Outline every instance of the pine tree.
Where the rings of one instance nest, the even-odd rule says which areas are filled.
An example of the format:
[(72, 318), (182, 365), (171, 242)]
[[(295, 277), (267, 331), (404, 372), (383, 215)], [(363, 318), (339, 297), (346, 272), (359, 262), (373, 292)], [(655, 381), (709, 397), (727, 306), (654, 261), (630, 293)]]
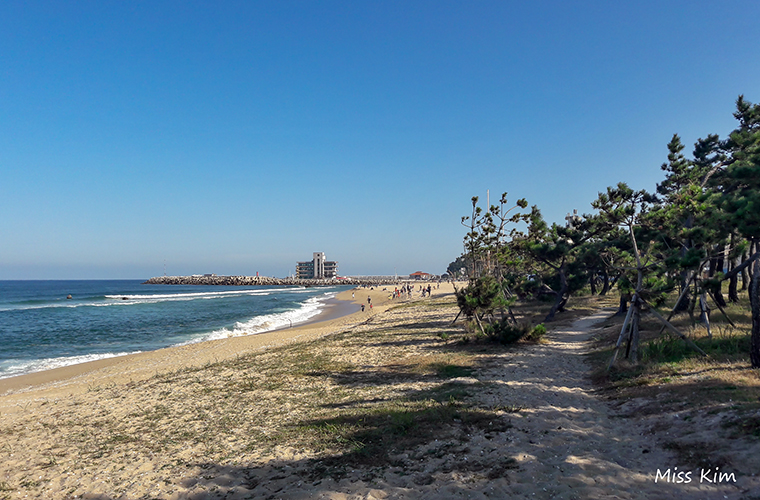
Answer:
[(538, 207), (533, 206), (529, 217), (530, 221), (527, 234), (515, 240), (516, 248), (528, 262), (534, 263), (531, 273), (535, 288), (544, 293), (553, 295), (555, 300), (544, 321), (552, 321), (557, 312), (562, 312), (573, 293), (583, 288), (589, 279), (589, 272), (583, 261), (584, 250), (589, 242), (601, 229), (593, 225), (587, 217), (580, 217), (572, 224), (565, 226), (554, 224), (550, 226), (545, 222)]
[[(731, 223), (742, 236), (748, 239), (754, 248), (760, 240), (760, 105), (749, 102), (741, 95), (737, 100), (734, 116), (739, 122), (739, 127), (732, 132), (722, 146), (727, 156), (727, 167), (719, 179), (722, 191), (719, 203), (726, 213), (731, 215)], [(752, 367), (760, 369), (760, 266), (756, 262), (758, 252), (750, 255), (747, 261), (751, 267), (749, 292), (752, 312), (752, 323), (750, 357)]]
[(501, 195), (498, 205), (493, 205), (484, 211), (478, 204), (478, 197), (472, 197), (472, 215), (462, 217), (461, 222), (469, 230), (464, 239), (465, 253), (464, 259), (471, 266), (469, 283), (467, 287), (456, 292), (460, 312), (469, 317), (474, 318), (482, 332), (486, 333), (481, 321), (485, 318), (492, 324), (495, 312), (502, 311), (502, 321), (505, 321), (504, 311), (508, 311), (514, 322), (510, 307), (515, 299), (510, 290), (506, 278), (507, 263), (510, 259), (512, 254), (509, 242), (512, 233), (506, 230), (511, 225), (526, 219), (525, 215), (516, 210), (527, 208), (527, 201), (519, 199), (514, 207), (507, 208), (507, 192)]

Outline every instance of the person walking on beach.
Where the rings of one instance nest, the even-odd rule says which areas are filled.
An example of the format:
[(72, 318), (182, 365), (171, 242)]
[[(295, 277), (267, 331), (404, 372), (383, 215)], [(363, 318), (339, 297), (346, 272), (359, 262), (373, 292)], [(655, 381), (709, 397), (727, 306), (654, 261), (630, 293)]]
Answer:
[(365, 307), (364, 304), (361, 304), (361, 311), (363, 312), (365, 311)]
[(368, 296), (368, 303), (371, 307), (371, 298), (372, 297)]

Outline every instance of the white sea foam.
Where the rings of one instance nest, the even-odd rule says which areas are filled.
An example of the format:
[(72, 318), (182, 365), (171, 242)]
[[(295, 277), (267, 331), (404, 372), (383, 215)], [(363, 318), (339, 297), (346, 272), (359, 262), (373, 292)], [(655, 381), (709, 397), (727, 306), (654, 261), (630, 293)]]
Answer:
[(231, 328), (224, 328), (210, 332), (188, 342), (193, 343), (224, 338), (245, 336), (262, 333), (299, 324), (305, 322), (321, 313), (328, 300), (336, 296), (338, 292), (329, 292), (319, 296), (310, 298), (303, 302), (299, 309), (255, 317), (243, 322), (238, 322)]
[(20, 305), (0, 306), (0, 311), (25, 310), (56, 308), (101, 307), (122, 306), (196, 300), (206, 300), (239, 296), (265, 296), (277, 292), (303, 293), (308, 289), (273, 289), (239, 290), (216, 292), (181, 293), (175, 294), (138, 294), (104, 295), (106, 300), (77, 302), (70, 300), (31, 305)]
[(40, 359), (36, 360), (22, 361), (13, 360), (0, 363), (0, 379), (37, 372), (68, 366), (104, 359), (139, 353), (140, 351), (132, 352), (92, 354), (76, 356)]
[(199, 292), (171, 294), (138, 294), (106, 295), (105, 297), (109, 299), (115, 299), (122, 300), (126, 299), (133, 300), (151, 300), (174, 299), (192, 299), (217, 298), (233, 296), (254, 295), (254, 296), (267, 295), (278, 291), (282, 292), (288, 290), (266, 289), (246, 289), (244, 290), (237, 290), (214, 292)]
[[(226, 328), (199, 335), (195, 339), (175, 345), (180, 345), (224, 338), (251, 335), (270, 331), (295, 325), (308, 321), (322, 312), (328, 300), (336, 296), (338, 292), (328, 292), (318, 296), (309, 298), (302, 303), (299, 308), (287, 311), (254, 317), (246, 321), (238, 322), (231, 328)], [(142, 352), (142, 350), (132, 352), (106, 353), (22, 361), (18, 360), (8, 360), (0, 363), (0, 379), (98, 360)], [(127, 300), (119, 299), (109, 303), (84, 303), (76, 305), (60, 304), (62, 305), (28, 306), (28, 308), (51, 307), (70, 307), (115, 305), (123, 303), (133, 303), (138, 300), (145, 304), (148, 300), (162, 301), (175, 299), (173, 295), (146, 295), (144, 299)], [(241, 295), (267, 295), (273, 292), (282, 292), (297, 293), (312, 292), (314, 290), (300, 289), (279, 289), (235, 291), (230, 293)], [(188, 300), (212, 298), (229, 292), (211, 292), (209, 293), (181, 294), (186, 297), (176, 300)], [(125, 294), (112, 297), (130, 297)]]

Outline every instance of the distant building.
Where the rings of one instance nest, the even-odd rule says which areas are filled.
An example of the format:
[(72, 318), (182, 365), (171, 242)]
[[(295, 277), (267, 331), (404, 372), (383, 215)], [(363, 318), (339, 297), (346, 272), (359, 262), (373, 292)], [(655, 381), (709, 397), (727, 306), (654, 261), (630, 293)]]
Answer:
[(409, 276), (410, 279), (423, 280), (427, 280), (431, 279), (433, 275), (419, 271), (418, 272), (412, 273)]
[(336, 278), (338, 275), (338, 261), (326, 261), (324, 253), (320, 252), (314, 252), (312, 261), (297, 262), (296, 269), (296, 277), (300, 279), (317, 279)]
[(566, 222), (566, 227), (570, 228), (574, 228), (576, 224), (580, 223), (582, 219), (581, 218), (578, 214), (578, 210), (574, 208), (572, 216), (569, 212), (565, 218)]

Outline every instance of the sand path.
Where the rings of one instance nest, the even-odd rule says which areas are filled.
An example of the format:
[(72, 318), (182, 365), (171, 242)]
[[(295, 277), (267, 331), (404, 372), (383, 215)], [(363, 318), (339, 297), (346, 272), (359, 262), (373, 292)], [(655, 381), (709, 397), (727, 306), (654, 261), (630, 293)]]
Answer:
[(495, 403), (504, 397), (517, 407), (522, 407), (513, 420), (515, 427), (506, 433), (504, 446), (515, 451), (521, 468), (510, 475), (511, 484), (504, 487), (503, 493), (513, 496), (531, 498), (618, 498), (622, 499), (697, 498), (740, 498), (744, 494), (733, 483), (718, 486), (699, 483), (699, 472), (692, 473), (690, 484), (668, 484), (660, 479), (655, 483), (656, 472), (681, 465), (672, 455), (659, 447), (647, 428), (631, 419), (619, 418), (608, 403), (596, 395), (589, 377), (589, 367), (583, 355), (589, 350), (594, 324), (609, 316), (610, 311), (602, 311), (594, 315), (577, 321), (571, 327), (548, 334), (549, 344), (528, 347), (515, 354), (503, 356), (494, 366), (481, 372), (480, 381), (491, 381), (501, 388), (490, 395)]

